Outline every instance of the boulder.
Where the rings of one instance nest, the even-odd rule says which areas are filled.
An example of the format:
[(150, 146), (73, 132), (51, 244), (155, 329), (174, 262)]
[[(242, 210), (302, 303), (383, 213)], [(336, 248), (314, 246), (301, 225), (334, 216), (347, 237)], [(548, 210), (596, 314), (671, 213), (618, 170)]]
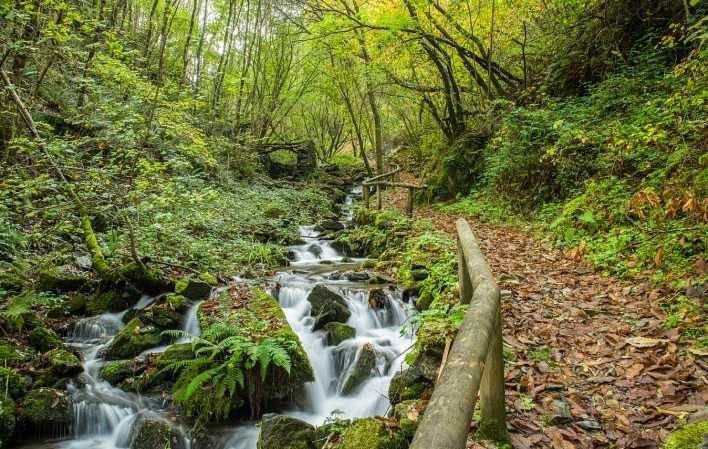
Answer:
[(8, 447), (14, 433), (16, 425), (16, 407), (15, 403), (12, 399), (0, 397), (0, 449), (4, 449)]
[(432, 387), (433, 383), (421, 373), (419, 369), (415, 367), (410, 367), (396, 374), (392, 379), (389, 386), (388, 396), (390, 401), (393, 406), (406, 401), (419, 399), (426, 390)]
[(83, 273), (79, 271), (74, 267), (70, 265), (64, 265), (64, 266), (48, 268), (41, 271), (38, 278), (40, 290), (48, 290), (62, 292), (76, 291), (81, 289), (89, 283), (90, 279)]
[(331, 219), (327, 219), (322, 221), (319, 226), (324, 230), (333, 231), (339, 231), (344, 229), (345, 228), (344, 224), (336, 220)]
[(80, 359), (72, 353), (66, 350), (57, 348), (45, 353), (43, 356), (48, 363), (52, 374), (58, 377), (70, 377), (78, 374), (82, 372), (82, 365)]
[(12, 368), (0, 367), (0, 392), (1, 390), (0, 398), (4, 397), (6, 391), (10, 398), (17, 400), (24, 394), (28, 387), (29, 383), (27, 379)]
[(85, 306), (86, 311), (90, 314), (101, 314), (107, 312), (119, 312), (129, 308), (136, 304), (139, 298), (137, 295), (132, 295), (127, 292), (119, 292), (114, 290), (110, 290), (95, 295), (87, 299)]
[(411, 277), (416, 281), (421, 281), (426, 279), (429, 275), (427, 268), (413, 268), (415, 269), (411, 269)]
[(174, 286), (173, 282), (159, 270), (148, 268), (147, 269), (135, 263), (129, 263), (121, 269), (120, 277), (140, 292), (152, 295), (157, 295), (164, 292), (172, 290)]
[(389, 307), (389, 299), (383, 289), (374, 289), (369, 292), (368, 304), (370, 308), (375, 310), (379, 310), (384, 309)]
[(106, 350), (105, 357), (108, 360), (112, 360), (127, 359), (135, 357), (145, 350), (158, 346), (166, 339), (161, 335), (161, 331), (155, 326), (151, 324), (143, 322), (140, 318), (133, 318), (113, 339)]
[(353, 421), (351, 425), (342, 432), (340, 443), (336, 449), (383, 449), (388, 447), (388, 432), (383, 422), (376, 418), (365, 418)]
[(101, 370), (100, 377), (104, 380), (113, 385), (117, 385), (129, 378), (134, 376), (137, 372), (134, 370), (135, 360), (116, 360), (114, 361), (108, 361)]
[(355, 338), (356, 334), (356, 330), (352, 327), (342, 323), (336, 322), (331, 322), (326, 324), (323, 328), (327, 335), (327, 344), (330, 346), (337, 346), (342, 342), (348, 339)]
[(316, 441), (318, 436), (314, 427), (306, 422), (287, 416), (272, 414), (268, 414), (263, 417), (261, 424), (261, 431), (257, 447), (260, 449), (320, 449)]
[(346, 395), (353, 392), (370, 377), (372, 372), (376, 366), (376, 352), (372, 344), (367, 343), (359, 350), (355, 361), (350, 367), (345, 381), (342, 387), (342, 393)]
[(41, 352), (45, 352), (57, 348), (63, 348), (64, 346), (63, 342), (59, 336), (51, 329), (44, 327), (36, 327), (29, 333), (28, 338), (31, 346)]
[(194, 358), (194, 354), (191, 343), (178, 343), (170, 346), (160, 355), (156, 363), (157, 367), (161, 369), (177, 361), (190, 360)]
[(142, 321), (154, 325), (162, 330), (177, 329), (181, 327), (181, 323), (183, 318), (182, 314), (171, 308), (167, 302), (158, 304), (154, 304), (139, 313), (138, 316)]
[(313, 243), (314, 244), (309, 245), (307, 249), (307, 251), (317, 257), (320, 257), (323, 251), (321, 247), (317, 244)]
[(167, 421), (158, 417), (146, 416), (141, 416), (135, 423), (132, 430), (129, 448), (132, 449), (186, 449), (188, 446), (183, 435)]
[(346, 302), (341, 296), (331, 290), (323, 284), (317, 284), (309, 294), (307, 299), (311, 306), (311, 314), (315, 319), (314, 330), (322, 329), (328, 322), (339, 322), (343, 323), (347, 321), (351, 315)]
[(416, 431), (424, 410), (427, 405), (427, 401), (419, 400), (408, 400), (400, 403), (395, 406), (393, 411), (393, 415), (397, 422), (400, 433), (409, 441), (411, 440)]
[(410, 287), (403, 290), (402, 295), (402, 300), (407, 303), (416, 298), (419, 296), (421, 288), (418, 284), (414, 286)]
[(349, 272), (345, 274), (345, 277), (348, 281), (353, 282), (364, 282), (369, 281), (370, 277), (369, 273), (365, 272)]
[(184, 278), (176, 283), (175, 290), (176, 293), (183, 296), (192, 301), (198, 301), (208, 299), (211, 293), (212, 287), (209, 283), (202, 280), (190, 278)]
[(72, 408), (69, 394), (65, 391), (47, 388), (41, 388), (39, 389), (31, 390), (22, 401), (20, 405), (20, 419), (27, 428), (31, 429), (35, 436), (49, 436), (54, 437), (62, 434), (70, 425), (72, 421)]

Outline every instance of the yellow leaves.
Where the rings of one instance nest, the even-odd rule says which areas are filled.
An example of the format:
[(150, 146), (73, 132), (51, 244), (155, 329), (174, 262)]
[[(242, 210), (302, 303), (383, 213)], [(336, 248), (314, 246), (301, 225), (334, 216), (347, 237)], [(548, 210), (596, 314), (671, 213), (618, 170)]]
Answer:
[(647, 188), (634, 194), (629, 203), (629, 210), (643, 220), (647, 219), (650, 214), (656, 218), (658, 213), (669, 219), (676, 219), (680, 213), (706, 222), (708, 210), (708, 198), (699, 199), (692, 190), (688, 189), (672, 188), (667, 188), (659, 195), (652, 188)]
[(654, 263), (657, 268), (661, 266), (662, 260), (663, 260), (664, 252), (663, 248), (659, 248), (655, 254), (654, 259)]
[(626, 339), (626, 343), (636, 348), (643, 349), (648, 348), (652, 348), (665, 343), (668, 341), (665, 339), (659, 339), (644, 337), (638, 336), (640, 337), (632, 337)]

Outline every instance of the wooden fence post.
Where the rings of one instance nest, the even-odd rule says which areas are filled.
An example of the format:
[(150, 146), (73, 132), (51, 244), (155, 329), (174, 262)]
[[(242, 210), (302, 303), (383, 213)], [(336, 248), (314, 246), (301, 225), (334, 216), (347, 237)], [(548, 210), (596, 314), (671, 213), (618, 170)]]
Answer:
[(377, 184), (376, 187), (376, 194), (377, 206), (377, 210), (381, 210), (382, 208), (382, 195), (381, 188), (380, 184)]
[(482, 438), (498, 441), (508, 441), (508, 435), (506, 425), (505, 396), (505, 385), (503, 351), (501, 309), (499, 310), (490, 343), (480, 388), (480, 409), (481, 413), (479, 425), (479, 433)]
[(408, 188), (407, 210), (407, 216), (412, 217), (413, 215), (413, 207), (414, 193), (414, 189), (411, 187)]

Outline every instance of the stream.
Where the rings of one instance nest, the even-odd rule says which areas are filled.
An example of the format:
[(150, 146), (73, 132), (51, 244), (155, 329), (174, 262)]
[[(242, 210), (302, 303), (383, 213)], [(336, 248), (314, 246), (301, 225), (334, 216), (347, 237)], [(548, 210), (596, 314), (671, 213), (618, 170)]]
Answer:
[[(305, 385), (304, 401), (281, 412), (319, 426), (333, 413), (342, 418), (355, 418), (386, 414), (389, 407), (388, 387), (393, 375), (401, 369), (404, 362), (402, 354), (413, 342), (413, 334), (402, 334), (402, 330), (413, 309), (402, 301), (400, 291), (390, 284), (372, 286), (383, 289), (387, 298), (385, 306), (375, 309), (369, 306), (369, 293), (372, 287), (367, 281), (351, 281), (340, 274), (358, 266), (363, 260), (346, 260), (314, 226), (302, 226), (300, 231), (303, 242), (290, 248), (291, 266), (268, 280), (272, 286), (271, 292), (277, 297), (290, 325), (299, 337), (312, 365), (315, 380)], [(29, 445), (25, 448), (88, 449), (121, 449), (130, 447), (134, 424), (143, 416), (168, 420), (175, 425), (176, 419), (170, 413), (169, 402), (163, 398), (128, 393), (101, 379), (99, 374), (105, 363), (99, 355), (123, 326), (122, 318), (128, 311), (81, 319), (76, 325), (67, 342), (80, 350), (84, 361), (83, 386), (69, 385), (73, 406), (73, 421), (70, 438), (55, 442)], [(347, 323), (356, 330), (356, 337), (344, 341), (337, 346), (327, 346), (325, 331), (313, 331), (314, 318), (310, 317), (310, 304), (306, 298), (315, 285), (323, 283), (346, 299), (351, 315)], [(371, 376), (350, 394), (343, 394), (342, 389), (350, 371), (365, 345), (375, 348), (376, 364)], [(260, 431), (255, 423), (242, 423), (225, 430), (218, 449), (255, 449)], [(194, 336), (200, 335), (197, 313), (200, 302), (192, 303), (183, 320), (183, 330)], [(354, 198), (359, 192), (353, 191), (342, 206), (342, 220), (346, 223), (352, 219)], [(192, 449), (193, 445), (187, 429), (180, 429), (184, 439), (184, 449)], [(138, 309), (148, 307), (155, 299), (145, 296), (133, 307)], [(145, 351), (141, 356), (166, 350), (166, 345)], [(189, 341), (190, 337), (183, 337), (180, 342)]]

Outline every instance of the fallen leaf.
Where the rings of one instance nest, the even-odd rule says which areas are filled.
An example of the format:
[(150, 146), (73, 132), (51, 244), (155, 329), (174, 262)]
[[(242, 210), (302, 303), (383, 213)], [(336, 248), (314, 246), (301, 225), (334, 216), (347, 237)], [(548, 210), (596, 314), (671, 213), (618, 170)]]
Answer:
[(632, 337), (625, 340), (628, 344), (634, 347), (639, 348), (649, 348), (654, 347), (667, 342), (667, 339), (659, 339), (644, 337)]

